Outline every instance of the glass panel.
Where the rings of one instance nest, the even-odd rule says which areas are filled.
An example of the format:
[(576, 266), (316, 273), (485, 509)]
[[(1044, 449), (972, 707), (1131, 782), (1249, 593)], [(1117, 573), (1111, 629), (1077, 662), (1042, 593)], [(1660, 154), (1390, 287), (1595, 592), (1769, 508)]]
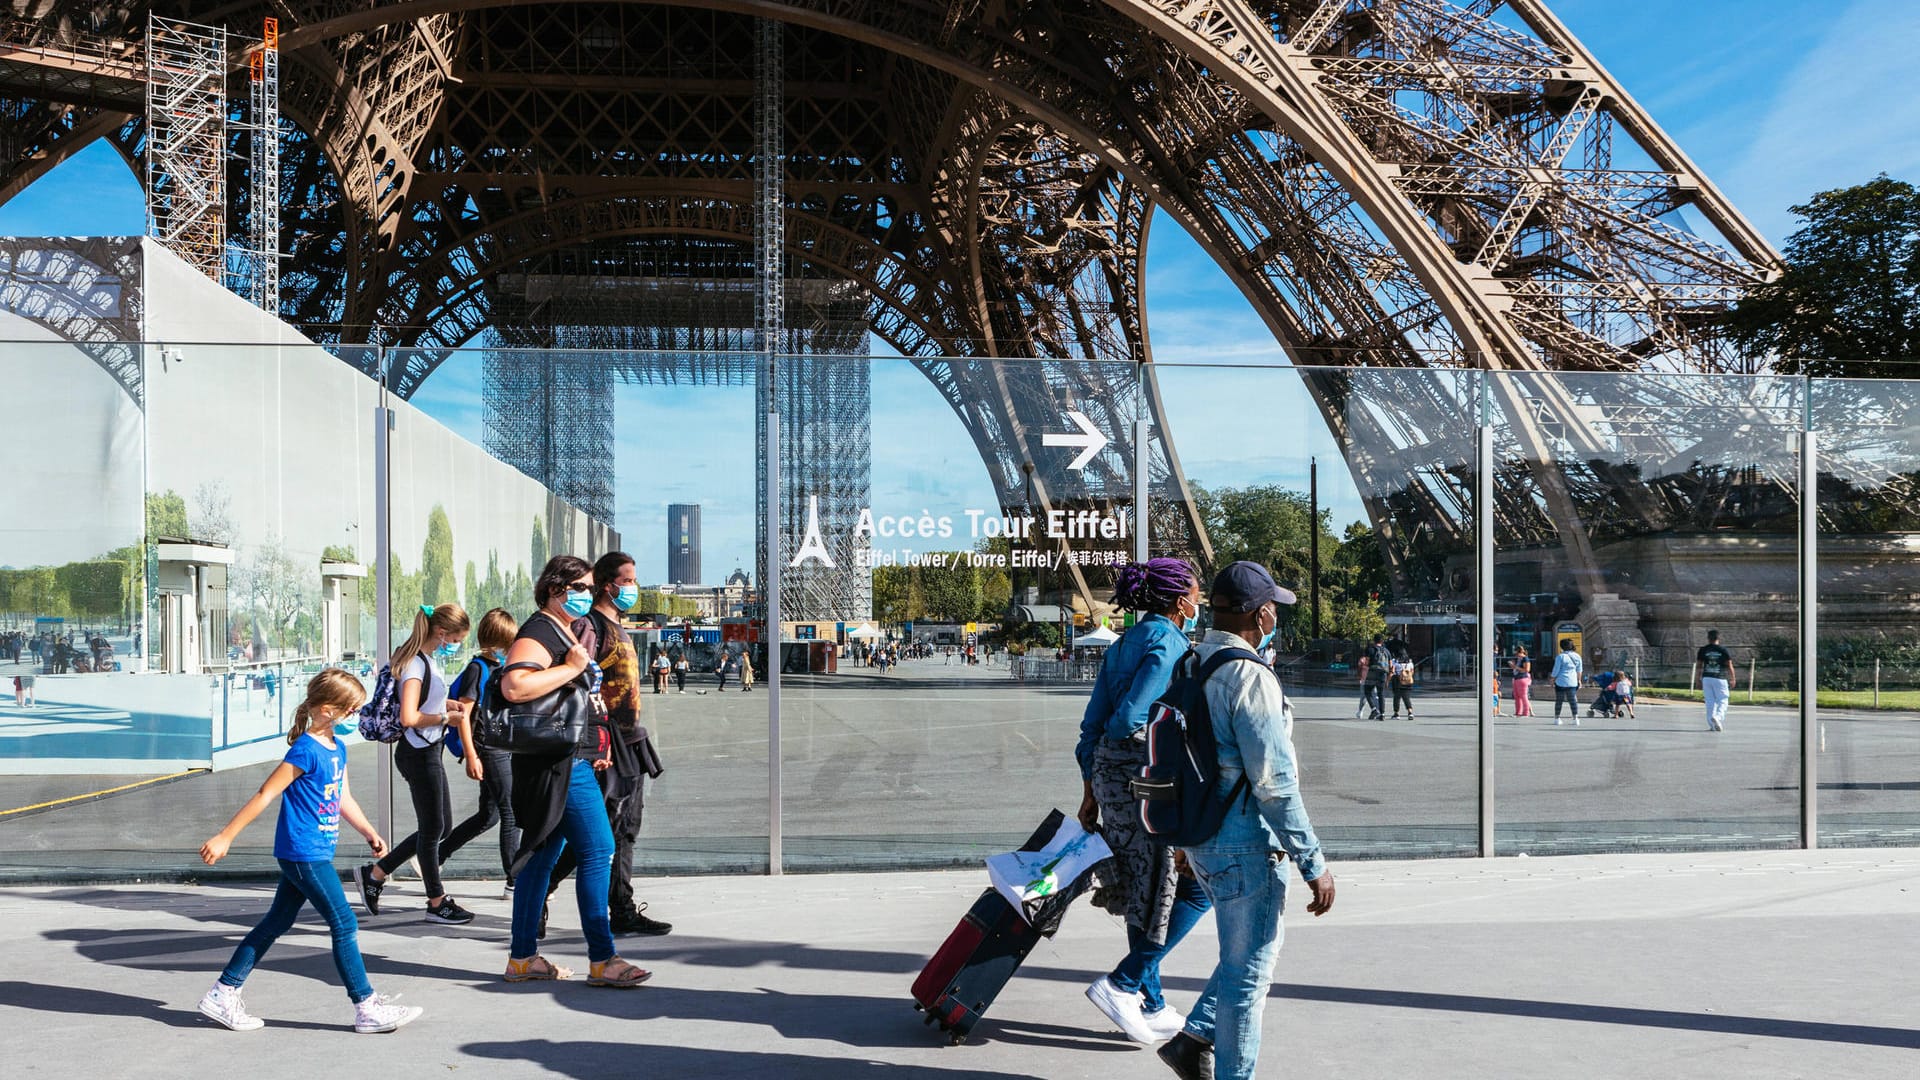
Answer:
[(1132, 450), (1141, 392), (1137, 369), (1128, 363), (810, 358), (785, 368), (784, 532), (782, 734), (784, 853), (794, 868), (978, 864), (980, 857), (1022, 844), (1051, 808), (1076, 809), (1082, 787), (1073, 749), (1099, 649), (1079, 642), (1109, 619), (1112, 566), (1129, 558), (1133, 527)]
[[(485, 610), (502, 606), (521, 622), (533, 614), (532, 583), (550, 554), (573, 553), (589, 561), (618, 548), (634, 558), (641, 598), (625, 622), (643, 667), (659, 652), (687, 661), (684, 692), (642, 693), (641, 716), (668, 771), (647, 785), (645, 825), (635, 852), (636, 874), (764, 870), (767, 864), (767, 707), (762, 696), (714, 692), (723, 636), (736, 651), (747, 639), (745, 614), (757, 576), (754, 364), (750, 358), (715, 354), (483, 349), (441, 353), (390, 353), (391, 371), (431, 372), (409, 402), (399, 402), (392, 476), (395, 642), (402, 640), (420, 603), (462, 602), (476, 627)], [(458, 851), (449, 866), (453, 875), (498, 877), (501, 859), (495, 834), (489, 832)], [(475, 813), (479, 788), (449, 761), (456, 824)], [(404, 835), (414, 824), (405, 784), (395, 776), (396, 830)], [(447, 666), (456, 674), (477, 642), (471, 635), (460, 658)], [(669, 507), (683, 506), (685, 529)]]
[[(1478, 384), (1474, 372), (1403, 369), (1259, 369), (1155, 365), (1156, 452), (1169, 444), (1178, 454), (1155, 458), (1152, 553), (1181, 556), (1211, 570), (1241, 557), (1262, 563), (1301, 598), (1278, 633), (1278, 670), (1296, 713), (1295, 740), (1309, 812), (1331, 857), (1396, 857), (1473, 852), (1477, 835), (1477, 735), (1471, 638), (1474, 588), (1473, 471)], [(1362, 667), (1378, 633), (1388, 664)], [(1318, 620), (1311, 520), (1318, 510)], [(1397, 678), (1394, 661), (1412, 664), (1411, 684)]]
[[(1504, 662), (1523, 643), (1531, 649), (1532, 717), (1509, 716), (1498, 729), (1498, 840), (1501, 853), (1760, 847), (1795, 843), (1798, 819), (1797, 620), (1797, 451), (1803, 382), (1791, 378), (1515, 373), (1490, 377), (1489, 392), (1496, 430), (1496, 592)], [(1731, 659), (1732, 704), (1721, 731), (1710, 731), (1702, 696), (1722, 684), (1701, 682), (1700, 652), (1716, 629)], [(1581, 659), (1576, 707), (1559, 729), (1554, 674), (1562, 641)], [(1610, 717), (1595, 678), (1626, 672), (1634, 687), (1634, 704)]]
[(1821, 380), (1811, 383), (1812, 420), (1817, 433), (1819, 480), (1819, 843), (1833, 847), (1913, 843), (1920, 820), (1920, 743), (1911, 735), (1920, 704), (1920, 567), (1913, 540), (1920, 531), (1920, 504), (1913, 485), (1920, 472), (1920, 383), (1889, 380)]

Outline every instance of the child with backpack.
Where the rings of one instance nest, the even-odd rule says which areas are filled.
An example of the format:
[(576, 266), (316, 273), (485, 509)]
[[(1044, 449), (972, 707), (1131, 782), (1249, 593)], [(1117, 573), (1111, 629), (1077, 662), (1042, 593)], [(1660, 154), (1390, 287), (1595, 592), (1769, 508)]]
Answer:
[(1415, 682), (1416, 664), (1409, 654), (1399, 651), (1389, 659), (1389, 671), (1392, 694), (1393, 719), (1399, 720), (1404, 704), (1406, 719), (1410, 721), (1414, 719), (1411, 691)]
[[(408, 784), (418, 829), (377, 862), (358, 866), (353, 874), (367, 913), (377, 915), (385, 882), (397, 868), (415, 858), (428, 897), (425, 921), (455, 925), (470, 923), (474, 916), (447, 895), (441, 883), (441, 847), (452, 830), (451, 798), (444, 770), (442, 742), (450, 729), (456, 729), (463, 747), (474, 744), (466, 704), (450, 697), (449, 687), (440, 665), (455, 656), (471, 625), (465, 610), (451, 602), (437, 607), (422, 604), (415, 615), (412, 633), (393, 653), (388, 670), (383, 672), (362, 721), (362, 733), (394, 744), (394, 766)], [(476, 781), (484, 775), (478, 756), (467, 757), (467, 774)]]
[(302, 906), (310, 902), (330, 927), (335, 966), (355, 1007), (355, 1031), (362, 1033), (390, 1032), (421, 1016), (422, 1008), (399, 1006), (370, 987), (357, 945), (357, 923), (333, 864), (340, 821), (344, 820), (364, 837), (376, 855), (384, 854), (387, 846), (349, 791), (346, 748), (335, 738), (335, 727), (359, 708), (366, 695), (358, 680), (343, 670), (327, 668), (308, 681), (305, 700), (296, 708), (288, 735), (289, 751), (256, 793), (220, 832), (204, 843), (199, 854), (208, 866), (218, 862), (245, 828), (277, 798), (282, 798), (273, 851), (282, 874), (270, 911), (239, 944), (221, 975), (199, 1003), (200, 1012), (231, 1030), (256, 1030), (265, 1023), (247, 1012), (241, 996), (242, 987), (257, 962), (292, 925)]
[[(511, 804), (512, 754), (476, 742), (461, 742), (462, 752), (454, 755), (477, 766), (480, 792), (475, 813), (454, 828), (439, 848), (442, 866), (468, 842), (498, 824), (500, 855), (505, 881), (502, 899), (513, 899), (514, 879), (511, 862), (521, 840)], [(479, 651), (451, 684), (450, 695), (469, 707), (467, 730), (475, 729), (490, 686), (504, 666), (504, 657), (518, 633), (518, 623), (508, 611), (496, 608), (483, 615), (476, 628)]]

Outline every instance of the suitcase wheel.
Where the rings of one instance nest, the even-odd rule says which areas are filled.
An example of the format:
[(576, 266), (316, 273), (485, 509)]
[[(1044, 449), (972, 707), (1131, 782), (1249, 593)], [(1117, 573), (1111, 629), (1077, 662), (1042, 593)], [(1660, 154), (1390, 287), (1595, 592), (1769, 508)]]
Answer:
[(961, 1032), (956, 1031), (951, 1034), (949, 1038), (949, 1045), (957, 1046), (963, 1043), (966, 1038), (966, 1034)]

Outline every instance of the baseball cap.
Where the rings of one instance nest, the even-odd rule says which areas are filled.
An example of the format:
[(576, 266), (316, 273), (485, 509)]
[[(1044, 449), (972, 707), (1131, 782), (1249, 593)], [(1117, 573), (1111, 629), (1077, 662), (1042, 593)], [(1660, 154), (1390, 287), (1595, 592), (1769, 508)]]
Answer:
[(1276, 584), (1267, 568), (1255, 562), (1242, 560), (1230, 564), (1221, 570), (1214, 580), (1211, 595), (1214, 605), (1238, 612), (1252, 611), (1268, 601), (1289, 605), (1297, 603), (1296, 594)]

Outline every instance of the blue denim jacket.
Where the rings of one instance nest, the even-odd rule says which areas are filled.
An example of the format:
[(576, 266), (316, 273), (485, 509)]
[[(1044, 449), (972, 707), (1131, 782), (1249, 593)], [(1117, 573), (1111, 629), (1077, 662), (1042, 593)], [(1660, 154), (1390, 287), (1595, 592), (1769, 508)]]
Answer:
[[(1251, 662), (1230, 662), (1217, 671), (1204, 688), (1218, 746), (1220, 791), (1229, 792), (1243, 775), (1250, 775), (1251, 797), (1242, 797), (1230, 808), (1217, 835), (1193, 850), (1210, 853), (1284, 850), (1294, 860), (1305, 880), (1314, 881), (1325, 871), (1321, 849), (1306, 812), (1300, 790), (1297, 763), (1279, 681), (1270, 668)], [(1223, 648), (1253, 649), (1240, 636), (1211, 629), (1197, 648), (1201, 662)]]
[(1184, 632), (1171, 620), (1160, 614), (1147, 614), (1109, 647), (1084, 714), (1075, 755), (1084, 779), (1090, 778), (1095, 747), (1101, 738), (1123, 742), (1146, 725), (1148, 709), (1168, 688), (1176, 662), (1186, 653), (1190, 644)]

